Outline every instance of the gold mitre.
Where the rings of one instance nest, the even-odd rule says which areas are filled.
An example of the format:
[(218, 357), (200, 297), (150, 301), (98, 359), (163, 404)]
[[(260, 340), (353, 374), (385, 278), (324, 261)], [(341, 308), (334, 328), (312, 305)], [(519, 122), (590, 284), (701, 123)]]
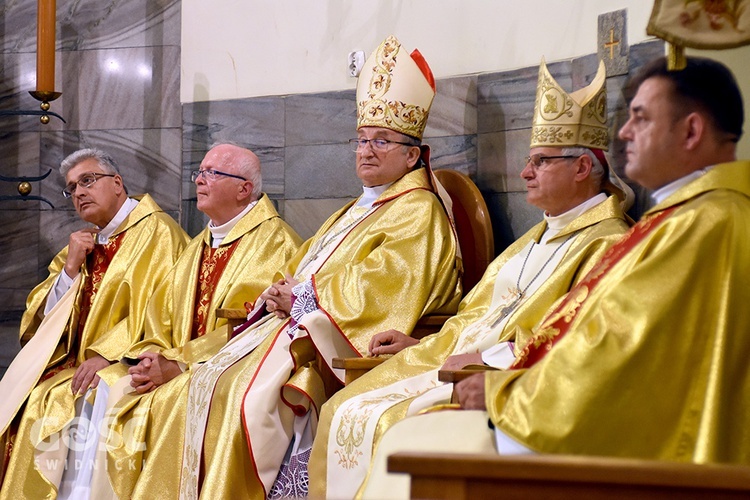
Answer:
[(532, 128), (531, 147), (581, 147), (608, 150), (609, 140), (609, 133), (607, 125), (606, 82), (606, 73), (604, 64), (600, 61), (597, 73), (590, 85), (568, 95), (549, 73), (543, 58), (540, 65)]
[(357, 129), (368, 126), (383, 127), (420, 139), (425, 129), (430, 107), (435, 95), (435, 85), (431, 70), (418, 50), (408, 53), (394, 36), (388, 36), (368, 58), (359, 77), (356, 94), (358, 115)]

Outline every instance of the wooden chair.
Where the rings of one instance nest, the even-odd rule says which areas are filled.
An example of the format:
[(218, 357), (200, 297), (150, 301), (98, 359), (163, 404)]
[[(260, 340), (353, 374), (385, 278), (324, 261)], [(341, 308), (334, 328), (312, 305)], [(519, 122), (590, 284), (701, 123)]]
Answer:
[(464, 293), (472, 289), (480, 280), (490, 262), (494, 259), (494, 242), (492, 226), (488, 208), (480, 191), (469, 177), (455, 170), (446, 169), (434, 171), (435, 175), (446, 190), (453, 201), (453, 210), (458, 239), (462, 254), (464, 271), (462, 281)]
[[(465, 295), (479, 282), (487, 267), (494, 257), (494, 240), (489, 211), (480, 191), (469, 177), (455, 170), (446, 169), (434, 171), (435, 175), (452, 199), (455, 224), (463, 259), (463, 269), (462, 286)], [(333, 367), (346, 370), (345, 380), (347, 384), (386, 360), (388, 358), (333, 358)], [(411, 335), (413, 338), (420, 339), (439, 330), (450, 317), (449, 315), (429, 315), (420, 319)]]
[(548, 499), (600, 499), (604, 500), (633, 499), (639, 500), (684, 498), (729, 499), (750, 498), (750, 467), (733, 465), (702, 465), (618, 458), (558, 455), (528, 455), (506, 456), (473, 454), (400, 453), (389, 456), (388, 471), (411, 474), (411, 497), (426, 499), (467, 499), (490, 498), (517, 499), (541, 498)]
[(216, 317), (226, 319), (228, 324), (230, 328), (230, 332), (236, 327), (243, 323), (247, 320), (247, 311), (243, 309), (230, 309), (220, 308), (216, 310)]

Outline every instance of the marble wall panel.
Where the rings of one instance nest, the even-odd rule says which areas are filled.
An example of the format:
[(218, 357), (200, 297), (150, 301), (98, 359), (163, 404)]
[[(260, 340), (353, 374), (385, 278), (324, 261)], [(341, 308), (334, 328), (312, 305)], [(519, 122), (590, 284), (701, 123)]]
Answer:
[(309, 239), (328, 218), (332, 214), (356, 197), (349, 198), (307, 199), (287, 199), (284, 203), (284, 220), (295, 229), (302, 239)]
[(59, 173), (60, 162), (68, 155), (78, 149), (92, 147), (109, 152), (118, 163), (130, 195), (149, 193), (165, 211), (179, 211), (181, 197), (181, 134), (178, 128), (168, 129), (107, 130), (67, 131), (46, 132), (42, 134), (40, 159), (43, 172), (51, 168), (53, 172), (42, 184), (42, 192), (57, 208), (72, 209), (70, 201), (62, 196), (61, 190), (64, 186), (64, 180)]
[[(261, 163), (262, 187), (262, 191), (266, 193), (271, 197), (283, 196), (284, 190), (284, 148), (256, 148), (252, 150), (258, 157)], [(195, 184), (190, 179), (192, 171), (200, 169), (200, 165), (207, 152), (201, 151), (185, 151), (183, 154), (183, 169), (182, 176), (183, 182), (182, 191), (184, 200), (195, 198)]]
[[(5, 321), (0, 322), (0, 379), (4, 376), (6, 369), (20, 349), (19, 336), (20, 321), (15, 319), (10, 319)], [(0, 300), (3, 300), (5, 297), (2, 290), (0, 290)]]
[(36, 47), (36, 26), (37, 2), (30, 0), (24, 1), (3, 1), (0, 5), (0, 9), (3, 13), (0, 17), (0, 52), (5, 53), (34, 52)]
[[(525, 128), (530, 128), (532, 120), (538, 75), (538, 66), (499, 73), (482, 74), (478, 76), (477, 92), (478, 133), (486, 133)], [(570, 88), (570, 61), (549, 64), (549, 70), (558, 82), (566, 89)]]
[(177, 0), (117, 0), (106, 2), (98, 0), (58, 0), (57, 7), (58, 15), (59, 45), (62, 50), (78, 50), (98, 48), (143, 47), (160, 46), (179, 46), (181, 39), (181, 2)]
[(525, 198), (525, 193), (485, 193), (485, 197), (492, 220), (495, 243), (495, 253), (499, 254), (509, 245), (543, 219), (543, 214), (541, 210), (526, 203)]
[(284, 99), (285, 105), (285, 146), (345, 143), (348, 139), (356, 137), (356, 113), (355, 90), (346, 91), (288, 96)]
[(324, 198), (332, 198), (355, 197), (360, 195), (362, 190), (362, 184), (356, 175), (356, 160), (355, 153), (350, 150), (348, 144), (294, 146), (286, 148), (285, 157), (285, 199)]
[[(39, 111), (39, 103), (27, 92), (35, 89), (35, 79), (36, 63), (35, 54), (0, 53), (0, 103), (0, 110), (28, 110)], [(0, 131), (38, 131), (42, 126), (37, 116), (1, 116), (0, 121)], [(51, 111), (59, 113), (59, 105), (53, 101)]]
[(448, 168), (459, 171), (476, 179), (477, 169), (477, 139), (476, 135), (466, 135), (464, 136), (452, 136), (427, 138), (424, 142), (430, 145), (431, 151), (431, 157), (430, 162), (433, 169), (439, 169)]
[[(34, 177), (41, 175), (39, 159), (40, 134), (36, 132), (0, 132), (0, 175), (7, 178)], [(0, 204), (0, 212), (7, 210), (39, 210), (41, 202), (28, 200), (24, 201), (12, 201), (2, 200)], [(0, 196), (15, 196), (19, 195), (17, 188), (19, 181), (0, 181)], [(40, 196), (40, 181), (31, 182), (32, 188), (30, 195)]]
[(283, 147), (285, 143), (284, 130), (284, 97), (270, 97), (266, 98), (243, 99), (220, 101), (191, 103), (183, 106), (183, 151), (207, 151), (214, 142), (229, 141), (249, 148), (254, 151), (259, 148)]
[[(0, 209), (0, 224), (2, 228), (0, 232), (0, 249), (2, 249), (2, 266), (0, 266), (0, 287), (9, 289), (16, 288), (30, 291), (38, 282), (38, 264), (37, 260), (39, 245), (39, 226), (40, 212), (36, 210), (12, 210)], [(19, 303), (13, 304), (13, 308), (23, 309), (23, 300)], [(11, 304), (3, 303), (2, 307), (6, 308)]]
[(68, 122), (65, 126), (55, 121), (49, 123), (52, 129), (80, 130), (178, 127), (182, 125), (181, 110), (179, 100), (179, 73), (180, 47), (134, 47), (132, 48), (90, 50), (58, 53), (64, 69), (60, 89), (62, 95), (54, 105)]
[[(105, 2), (98, 0), (57, 0), (57, 50), (79, 50), (83, 49), (165, 45), (180, 46), (180, 0), (112, 0)], [(36, 13), (37, 9), (35, 1), (7, 1), (2, 3), (3, 20), (0, 24), (0, 49), (4, 52), (34, 52), (36, 48)]]
[(478, 135), (478, 164), (477, 183), (482, 190), (494, 192), (525, 192), (525, 182), (519, 175), (525, 166), (523, 160), (528, 154), (531, 128), (500, 132)]
[(207, 216), (197, 209), (197, 202), (195, 198), (187, 200), (182, 200), (182, 206), (180, 224), (183, 229), (190, 237), (194, 237), (203, 230), (209, 221)]
[(68, 244), (70, 233), (92, 226), (80, 219), (71, 205), (71, 209), (43, 210), (39, 212), (39, 233), (38, 266), (37, 270), (38, 282), (46, 278), (48, 274), (47, 267), (55, 255)]
[(469, 135), (477, 133), (477, 75), (471, 75), (440, 80), (436, 83), (437, 93), (432, 105), (424, 137), (426, 138)]

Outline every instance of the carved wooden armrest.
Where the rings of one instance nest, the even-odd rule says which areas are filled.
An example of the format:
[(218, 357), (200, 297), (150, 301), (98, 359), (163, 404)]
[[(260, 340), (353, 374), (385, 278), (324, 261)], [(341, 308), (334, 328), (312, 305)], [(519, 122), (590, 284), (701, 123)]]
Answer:
[(719, 464), (692, 464), (607, 457), (556, 455), (522, 455), (508, 456), (476, 454), (401, 452), (388, 457), (388, 471), (411, 474), (411, 498), (442, 498), (461, 499), (498, 497), (500, 491), (503, 498), (531, 498), (562, 499), (579, 498), (608, 500), (617, 499), (742, 498), (750, 498), (750, 467)]
[(376, 357), (348, 358), (332, 358), (332, 367), (346, 370), (345, 377), (345, 385), (348, 385), (355, 380), (366, 373), (373, 368), (379, 365), (391, 357), (389, 356), (380, 356)]

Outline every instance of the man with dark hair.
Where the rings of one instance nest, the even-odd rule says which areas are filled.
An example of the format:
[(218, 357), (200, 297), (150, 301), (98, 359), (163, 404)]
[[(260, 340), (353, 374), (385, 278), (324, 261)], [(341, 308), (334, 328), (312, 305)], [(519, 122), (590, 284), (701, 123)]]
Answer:
[[(382, 484), (387, 454), (405, 450), (496, 451), (502, 454), (538, 452), (620, 456), (702, 463), (723, 462), (750, 464), (748, 419), (750, 386), (746, 355), (750, 349), (750, 289), (747, 285), (750, 261), (750, 161), (735, 161), (737, 139), (741, 136), (742, 99), (729, 70), (712, 60), (688, 58), (686, 70), (667, 72), (664, 58), (647, 66), (630, 106), (630, 117), (618, 134), (627, 144), (627, 176), (653, 190), (655, 205), (642, 219), (533, 330), (531, 341), (521, 350), (511, 370), (475, 375), (456, 385), (454, 397), (463, 409), (473, 411), (441, 412), (404, 419), (383, 437), (369, 484)], [(495, 430), (487, 427), (488, 416)]]

